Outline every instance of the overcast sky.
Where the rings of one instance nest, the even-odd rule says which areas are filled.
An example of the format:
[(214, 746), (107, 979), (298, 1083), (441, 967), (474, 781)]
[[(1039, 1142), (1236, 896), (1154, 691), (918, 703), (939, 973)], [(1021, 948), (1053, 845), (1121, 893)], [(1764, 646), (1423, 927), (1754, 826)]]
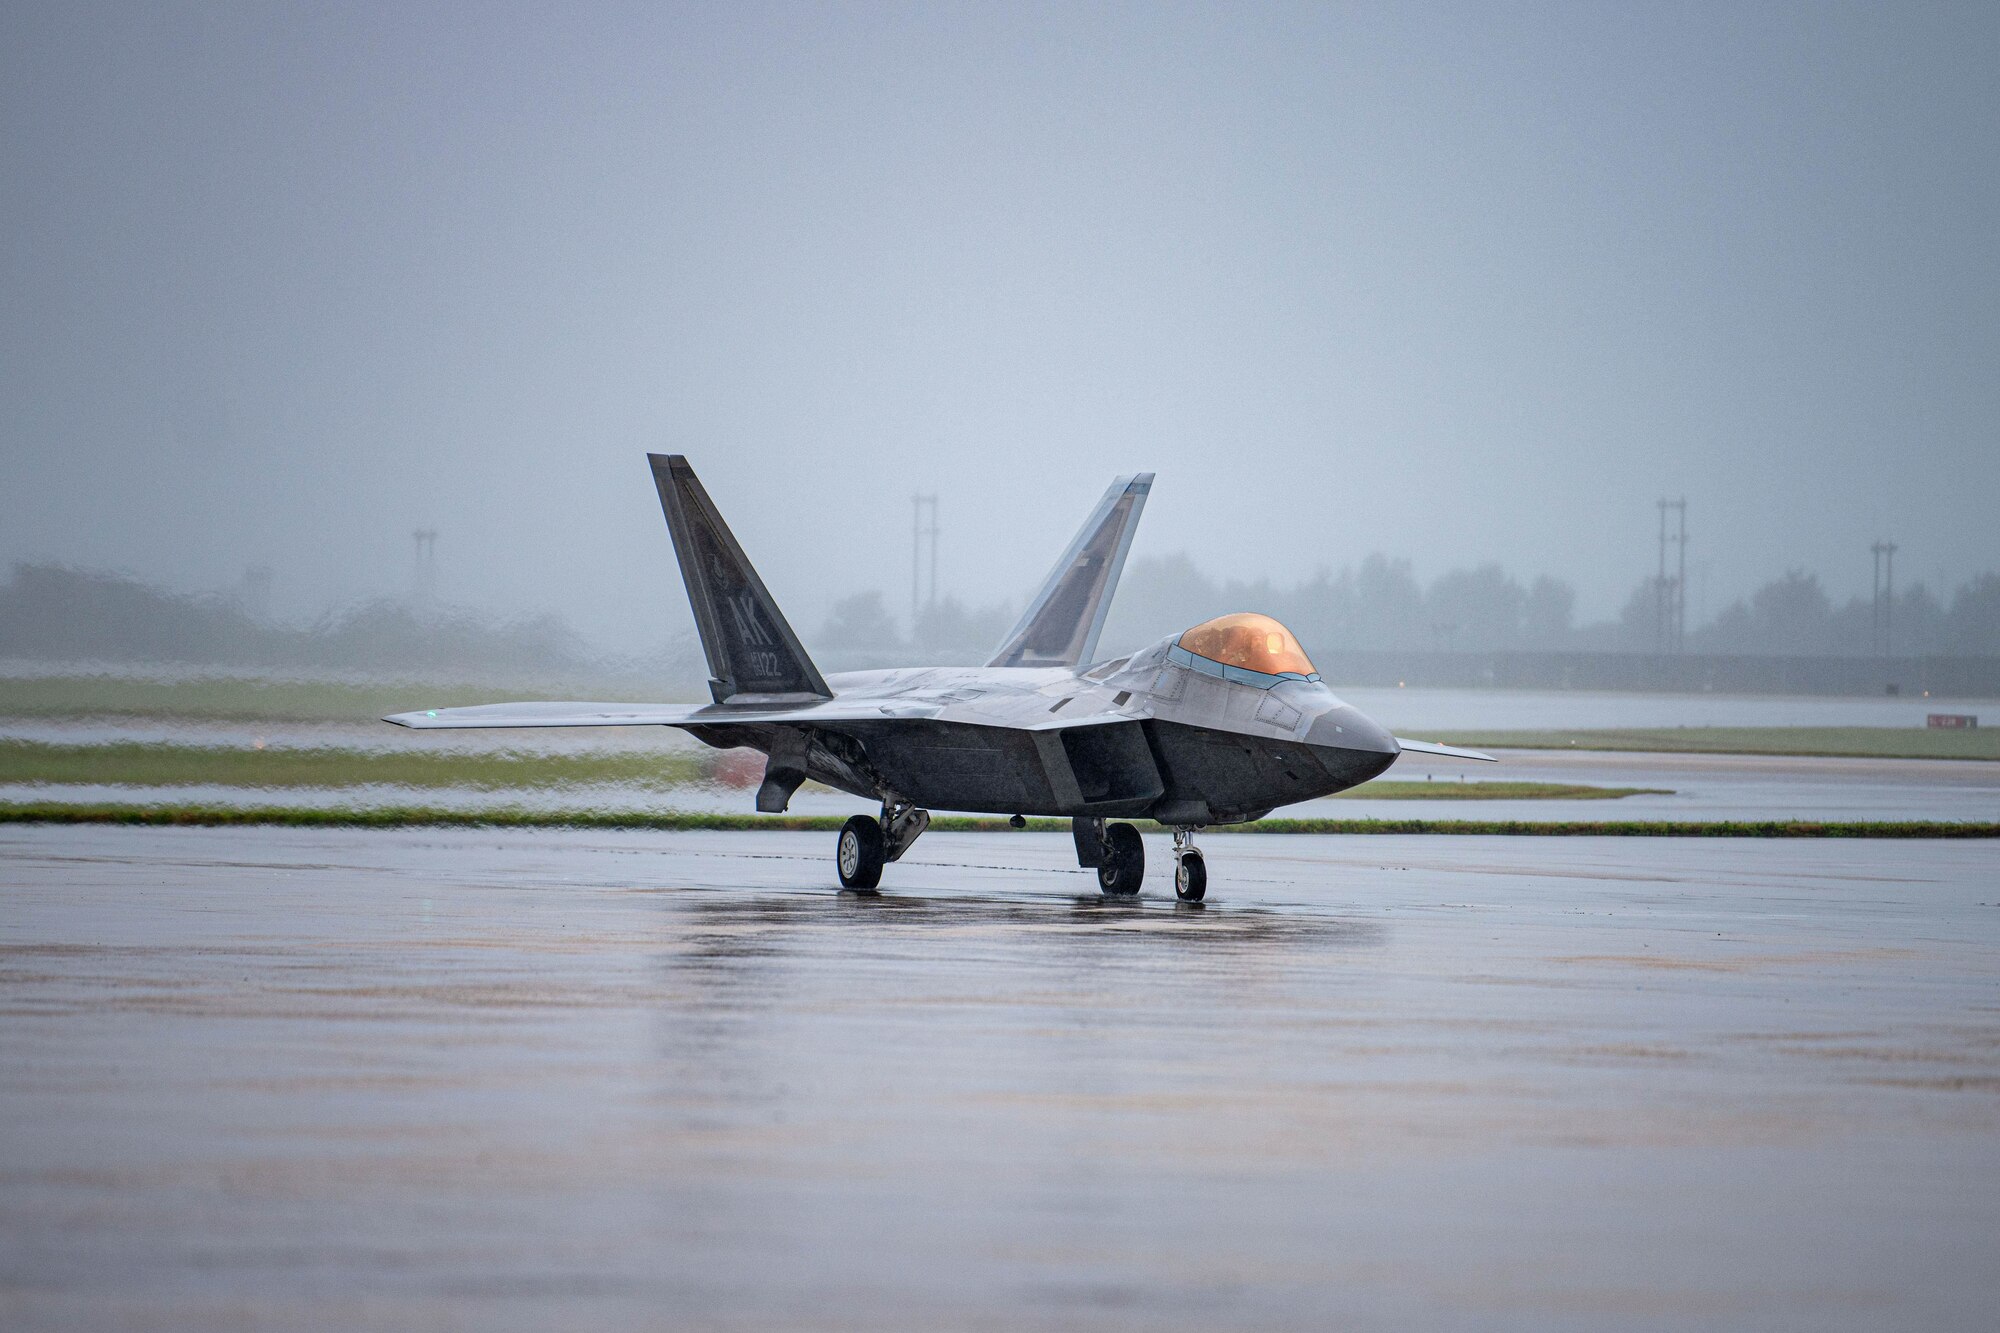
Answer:
[(1137, 553), (1185, 550), (1212, 573), (1293, 579), (1379, 551), (1412, 556), (1422, 577), (1483, 560), (1576, 582), (1587, 618), (1608, 616), (1652, 566), (1656, 498), (1687, 495), (1698, 612), (1801, 564), (1842, 594), (1868, 588), (1871, 540), (1900, 540), (1899, 575), (1954, 581), (2000, 563), (2000, 159), (2000, 6), (1733, 4), (1713, 5), (464, 5), (7, 4), (0, 12), (0, 556), (127, 569), (183, 589), (220, 588), (269, 563), (283, 615), (409, 587), (412, 528), (437, 528), (441, 593), (494, 610), (558, 610), (608, 646), (649, 645), (690, 625), (643, 453), (685, 451), (808, 640), (835, 596), (877, 586), (905, 605), (912, 490), (941, 495), (943, 586), (975, 602), (1024, 596), (1115, 472), (1159, 472)]

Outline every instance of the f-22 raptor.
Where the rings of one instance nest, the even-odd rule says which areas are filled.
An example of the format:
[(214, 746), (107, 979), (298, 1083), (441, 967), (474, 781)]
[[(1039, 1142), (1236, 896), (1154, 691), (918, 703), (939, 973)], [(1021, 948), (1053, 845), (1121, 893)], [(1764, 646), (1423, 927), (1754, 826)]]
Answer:
[(390, 716), (385, 721), (416, 729), (641, 726), (677, 726), (714, 748), (752, 747), (768, 757), (755, 808), (780, 813), (807, 778), (880, 804), (880, 816), (856, 814), (840, 830), (836, 861), (841, 886), (869, 891), (929, 826), (931, 809), (1009, 815), (1069, 816), (1079, 864), (1094, 869), (1104, 895), (1137, 895), (1146, 869), (1143, 841), (1130, 819), (1148, 818), (1172, 830), (1177, 898), (1203, 901), (1208, 878), (1196, 831), (1259, 819), (1274, 808), (1351, 788), (1383, 773), (1406, 751), (1491, 761), (1479, 752), (1396, 737), (1329, 691), (1291, 631), (1267, 615), (1242, 613), (1214, 618), (1117, 660), (1094, 662), (1098, 639), (1154, 476), (1147, 472), (1114, 480), (990, 661), (977, 668), (926, 667), (820, 674), (683, 456), (648, 455), (707, 661), (713, 703), (702, 705), (529, 702), (427, 710)]

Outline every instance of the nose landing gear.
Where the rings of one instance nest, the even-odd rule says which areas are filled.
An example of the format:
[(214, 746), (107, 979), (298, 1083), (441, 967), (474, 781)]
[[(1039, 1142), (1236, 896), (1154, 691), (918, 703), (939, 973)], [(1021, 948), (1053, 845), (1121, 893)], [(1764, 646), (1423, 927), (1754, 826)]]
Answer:
[(1194, 844), (1195, 827), (1180, 826), (1173, 829), (1173, 852), (1175, 859), (1175, 886), (1177, 900), (1196, 904), (1204, 900), (1206, 888), (1206, 873), (1204, 856)]

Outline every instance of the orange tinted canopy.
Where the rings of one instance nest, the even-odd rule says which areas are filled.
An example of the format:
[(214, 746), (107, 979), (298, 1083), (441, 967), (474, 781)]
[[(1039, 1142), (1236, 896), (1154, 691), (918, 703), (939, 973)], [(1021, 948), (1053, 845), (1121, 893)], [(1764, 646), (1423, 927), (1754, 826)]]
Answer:
[(1293, 674), (1312, 677), (1314, 668), (1293, 634), (1275, 619), (1258, 613), (1236, 613), (1213, 619), (1186, 631), (1177, 642), (1179, 647), (1211, 661), (1269, 675)]

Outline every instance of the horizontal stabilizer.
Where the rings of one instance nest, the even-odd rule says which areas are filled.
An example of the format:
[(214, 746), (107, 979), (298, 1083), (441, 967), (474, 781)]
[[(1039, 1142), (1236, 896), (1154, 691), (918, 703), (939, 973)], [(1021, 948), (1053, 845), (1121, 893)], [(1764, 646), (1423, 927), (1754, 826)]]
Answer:
[(988, 665), (992, 667), (1045, 667), (1074, 666), (1091, 661), (1154, 476), (1150, 472), (1115, 479)]
[(1396, 737), (1396, 744), (1404, 753), (1416, 753), (1489, 762), (1498, 762), (1495, 757), (1479, 751), (1435, 743)]

